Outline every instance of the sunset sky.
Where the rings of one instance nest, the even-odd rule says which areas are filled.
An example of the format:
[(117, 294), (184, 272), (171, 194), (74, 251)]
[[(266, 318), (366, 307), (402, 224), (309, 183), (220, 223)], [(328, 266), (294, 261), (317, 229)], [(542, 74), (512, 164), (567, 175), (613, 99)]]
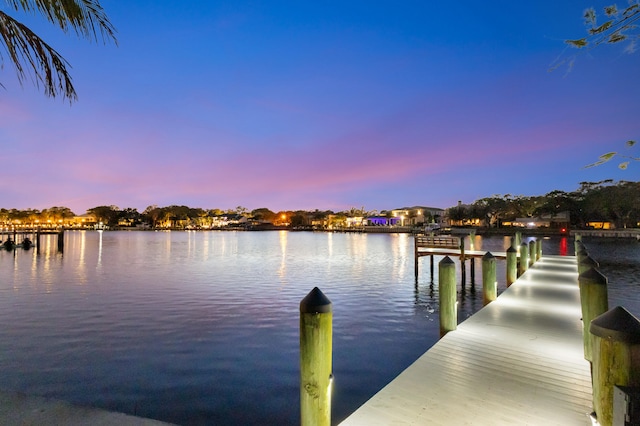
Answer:
[(640, 181), (640, 161), (620, 172), (617, 161), (595, 168), (584, 168), (605, 152), (617, 150), (640, 157), (640, 147), (625, 149), (625, 140), (640, 139), (640, 51), (630, 55), (622, 52), (627, 45), (599, 47), (578, 55), (572, 68), (563, 65), (549, 73), (554, 61), (579, 52), (565, 47), (563, 40), (587, 35), (581, 14), (589, 4), (599, 10), (611, 2), (557, 1), (458, 1), (454, 3), (426, 1), (225, 1), (105, 0), (101, 2), (117, 31), (118, 45), (95, 43), (66, 34), (40, 19), (3, 10), (26, 23), (69, 61), (79, 100), (71, 105), (63, 99), (50, 99), (28, 81), (21, 88), (3, 50), (4, 65), (0, 74), (0, 158), (3, 178), (0, 182), (0, 207), (21, 209), (66, 206), (78, 214), (101, 204), (143, 210), (149, 205), (231, 209), (239, 206), (277, 210), (350, 209), (382, 210), (418, 205), (446, 208), (496, 194), (543, 195), (555, 189), (574, 191), (580, 182), (607, 179)]

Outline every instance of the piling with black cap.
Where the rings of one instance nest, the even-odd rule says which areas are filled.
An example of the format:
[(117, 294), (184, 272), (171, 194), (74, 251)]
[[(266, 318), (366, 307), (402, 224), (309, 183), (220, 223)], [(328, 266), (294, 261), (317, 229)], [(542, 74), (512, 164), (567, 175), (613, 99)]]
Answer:
[(596, 269), (599, 267), (599, 263), (592, 258), (590, 257), (592, 256), (587, 255), (587, 256), (580, 257), (582, 258), (578, 261), (578, 274), (583, 273), (592, 268)]
[(576, 256), (580, 248), (584, 246), (582, 240), (582, 236), (578, 234), (575, 235), (574, 246), (574, 252)]
[(488, 251), (482, 258), (483, 289), (483, 304), (486, 305), (497, 298), (496, 264), (496, 258)]
[(609, 426), (613, 424), (613, 402), (615, 386), (635, 387), (640, 386), (640, 321), (623, 307), (618, 306), (597, 317), (591, 322), (590, 331), (592, 336), (593, 354), (592, 372), (593, 376), (593, 403), (598, 423), (602, 426)]
[(448, 255), (439, 262), (439, 294), (440, 316), (440, 336), (443, 337), (447, 332), (457, 329), (457, 308), (456, 304), (457, 300), (456, 282), (455, 263)]
[(331, 391), (332, 369), (332, 303), (316, 286), (300, 303), (300, 390), (301, 426), (330, 426), (331, 420)]
[(579, 274), (578, 279), (580, 295), (583, 326), (583, 338), (585, 359), (592, 362), (592, 347), (591, 336), (589, 329), (591, 321), (608, 310), (608, 293), (607, 289), (608, 285), (607, 278), (594, 268), (591, 268), (586, 271)]
[(520, 246), (520, 254), (519, 271), (519, 275), (522, 275), (528, 268), (528, 256), (529, 258), (528, 250), (528, 246), (527, 244), (523, 242)]
[(535, 263), (536, 259), (536, 254), (535, 239), (531, 239), (528, 244), (529, 250), (528, 249), (529, 257), (529, 266), (531, 266)]
[(518, 268), (517, 260), (518, 262), (517, 255), (517, 250), (512, 246), (507, 249), (506, 254), (506, 286), (508, 287), (516, 281), (517, 277), (517, 266)]

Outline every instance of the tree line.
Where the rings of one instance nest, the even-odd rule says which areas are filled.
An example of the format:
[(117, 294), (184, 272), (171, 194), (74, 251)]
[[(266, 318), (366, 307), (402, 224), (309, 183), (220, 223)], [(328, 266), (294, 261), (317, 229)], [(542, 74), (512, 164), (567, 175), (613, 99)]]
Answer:
[(584, 229), (589, 222), (610, 222), (617, 228), (637, 227), (640, 222), (640, 182), (624, 181), (615, 182), (609, 179), (597, 182), (581, 182), (579, 187), (576, 191), (568, 192), (557, 190), (552, 191), (542, 196), (527, 196), (497, 195), (480, 199), (469, 205), (461, 205), (448, 209), (448, 218), (452, 221), (460, 221), (482, 218), (489, 227), (500, 227), (502, 223), (513, 221), (517, 218), (539, 217), (545, 215), (552, 215), (568, 211), (570, 215), (570, 225), (575, 228)]
[[(495, 195), (477, 200), (470, 204), (462, 204), (446, 209), (445, 218), (454, 224), (479, 219), (483, 226), (498, 227), (517, 218), (536, 217), (569, 211), (572, 228), (585, 228), (588, 222), (611, 222), (618, 228), (637, 227), (640, 222), (640, 182), (603, 180), (599, 182), (581, 182), (577, 191), (569, 192), (555, 190), (541, 196)], [(149, 206), (141, 213), (135, 208), (121, 208), (111, 205), (89, 208), (86, 213), (108, 226), (137, 226), (144, 224), (152, 228), (162, 227), (175, 228), (197, 227), (207, 228), (214, 227), (220, 218), (235, 219), (243, 218), (255, 224), (269, 224), (279, 226), (302, 227), (311, 226), (314, 221), (324, 221), (325, 225), (344, 226), (347, 218), (381, 216), (391, 217), (391, 211), (367, 211), (362, 207), (336, 212), (329, 210), (319, 210), (273, 211), (265, 207), (252, 210), (239, 206), (234, 209), (207, 209), (176, 205), (161, 207), (155, 205)], [(24, 210), (0, 208), (0, 224), (57, 225), (70, 223), (77, 215), (66, 207), (52, 207), (44, 210), (28, 209)]]

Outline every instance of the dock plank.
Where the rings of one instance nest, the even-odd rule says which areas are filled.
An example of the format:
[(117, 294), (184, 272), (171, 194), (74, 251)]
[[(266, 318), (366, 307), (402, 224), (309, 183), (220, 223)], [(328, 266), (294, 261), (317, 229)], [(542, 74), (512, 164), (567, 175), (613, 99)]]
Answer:
[(589, 363), (583, 357), (581, 315), (576, 262), (574, 257), (544, 256), (494, 301), (460, 324), (457, 330), (450, 332), (383, 389), (340, 424), (346, 426), (379, 425), (588, 425), (592, 395)]

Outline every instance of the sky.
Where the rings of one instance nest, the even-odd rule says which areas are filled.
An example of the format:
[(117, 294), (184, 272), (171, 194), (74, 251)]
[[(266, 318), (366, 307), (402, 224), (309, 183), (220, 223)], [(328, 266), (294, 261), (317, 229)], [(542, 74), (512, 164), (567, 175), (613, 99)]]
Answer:
[(640, 161), (621, 171), (616, 161), (598, 167), (584, 168), (609, 150), (640, 156), (639, 148), (627, 149), (624, 142), (640, 138), (640, 52), (626, 54), (623, 45), (602, 46), (578, 54), (572, 67), (565, 65), (549, 71), (557, 59), (570, 58), (579, 51), (566, 47), (564, 40), (586, 36), (582, 13), (590, 5), (598, 11), (609, 2), (539, 0), (535, 2), (461, 0), (456, 2), (412, 1), (319, 1), (101, 0), (102, 5), (117, 31), (117, 43), (91, 42), (63, 32), (38, 17), (4, 10), (28, 26), (67, 59), (79, 99), (72, 104), (60, 98), (50, 99), (29, 81), (20, 86), (7, 59), (0, 70), (0, 115), (0, 207), (22, 209), (64, 206), (81, 215), (94, 206), (110, 205), (142, 211), (148, 206), (186, 205), (195, 208), (297, 210), (344, 210), (354, 207), (380, 211), (418, 205), (445, 208), (495, 195), (536, 196), (556, 190), (575, 191), (583, 181), (640, 180)]

